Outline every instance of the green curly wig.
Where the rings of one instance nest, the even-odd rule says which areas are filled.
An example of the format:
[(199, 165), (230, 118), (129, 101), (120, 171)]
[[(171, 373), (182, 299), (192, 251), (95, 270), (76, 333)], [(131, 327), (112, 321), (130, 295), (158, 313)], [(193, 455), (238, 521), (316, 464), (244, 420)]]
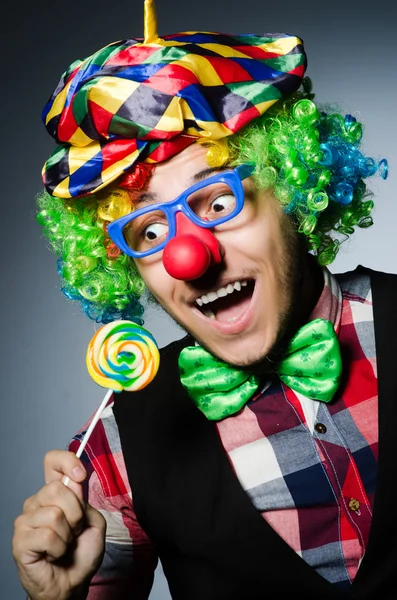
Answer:
[[(211, 166), (226, 167), (248, 162), (255, 165), (253, 176), (258, 189), (272, 189), (277, 198), (294, 221), (300, 234), (306, 237), (308, 249), (316, 256), (320, 265), (328, 265), (335, 259), (341, 243), (353, 233), (355, 227), (367, 227), (373, 224), (372, 213), (374, 204), (368, 193), (364, 180), (377, 172), (385, 179), (387, 175), (387, 161), (383, 159), (377, 163), (373, 158), (364, 156), (360, 150), (362, 126), (352, 115), (342, 116), (336, 112), (322, 111), (314, 104), (310, 80), (305, 79), (299, 92), (276, 104), (246, 127), (226, 140), (207, 144), (207, 161)], [(133, 210), (132, 194), (121, 188), (113, 187), (96, 193), (89, 198), (66, 202), (43, 191), (38, 197), (38, 220), (58, 259), (58, 268), (63, 281), (63, 293), (70, 299), (79, 301), (84, 312), (92, 319), (105, 323), (117, 319), (128, 319), (143, 325), (143, 307), (140, 300), (145, 287), (133, 260), (119, 253), (107, 235), (106, 227), (109, 222)]]

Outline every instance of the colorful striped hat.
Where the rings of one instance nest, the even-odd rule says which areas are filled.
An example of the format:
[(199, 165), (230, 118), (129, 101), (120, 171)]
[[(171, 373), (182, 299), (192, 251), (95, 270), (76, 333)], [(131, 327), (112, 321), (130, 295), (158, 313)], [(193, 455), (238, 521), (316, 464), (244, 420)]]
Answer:
[(287, 34), (239, 35), (205, 32), (188, 32), (158, 37), (153, 0), (145, 0), (145, 38), (113, 42), (84, 60), (74, 62), (66, 71), (44, 109), (42, 117), (48, 131), (59, 144), (43, 167), (43, 183), (51, 195), (67, 199), (89, 195), (115, 181), (137, 161), (156, 163), (166, 160), (199, 138), (217, 140), (231, 135), (264, 112), (275, 102), (298, 89), (306, 67), (306, 58), (301, 39)]

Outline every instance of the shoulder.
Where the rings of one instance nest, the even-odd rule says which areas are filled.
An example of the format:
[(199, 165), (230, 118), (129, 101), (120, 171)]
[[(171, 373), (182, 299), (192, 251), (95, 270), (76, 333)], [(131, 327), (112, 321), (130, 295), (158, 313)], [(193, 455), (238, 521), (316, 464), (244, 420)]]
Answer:
[(344, 273), (334, 274), (340, 286), (342, 293), (345, 298), (353, 299), (359, 302), (372, 302), (372, 290), (375, 280), (377, 286), (385, 287), (391, 283), (397, 284), (397, 274), (388, 273), (368, 268), (361, 265), (357, 265), (356, 269)]
[(160, 359), (158, 372), (152, 381), (143, 388), (138, 391), (131, 393), (124, 390), (117, 394), (114, 409), (114, 415), (119, 426), (122, 431), (127, 420), (132, 427), (133, 421), (147, 417), (152, 418), (152, 409), (158, 410), (158, 403), (160, 398), (163, 405), (166, 398), (175, 394), (181, 385), (179, 376), (178, 359), (181, 351), (184, 347), (194, 344), (194, 340), (189, 334), (184, 337), (174, 341), (160, 349)]
[(364, 301), (369, 299), (371, 292), (371, 285), (370, 270), (359, 265), (355, 270), (337, 274), (335, 276), (339, 284), (344, 297), (351, 297), (355, 299)]
[(183, 348), (189, 345), (194, 345), (194, 339), (190, 335), (186, 335), (182, 338), (172, 342), (160, 349), (160, 358), (167, 360), (173, 360), (177, 359), (180, 353)]

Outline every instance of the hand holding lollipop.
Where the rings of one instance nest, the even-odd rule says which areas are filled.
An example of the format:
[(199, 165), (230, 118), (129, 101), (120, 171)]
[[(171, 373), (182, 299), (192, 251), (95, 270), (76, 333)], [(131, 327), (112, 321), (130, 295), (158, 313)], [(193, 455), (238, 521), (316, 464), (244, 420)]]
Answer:
[[(137, 391), (143, 388), (151, 382), (157, 373), (159, 365), (159, 351), (154, 337), (146, 330), (133, 322), (125, 320), (118, 320), (105, 325), (96, 332), (88, 346), (86, 357), (86, 362), (88, 371), (93, 380), (103, 387), (110, 388), (94, 416), (77, 451), (75, 456), (80, 457), (96, 424), (114, 391), (119, 392), (123, 390), (130, 391)], [(63, 483), (68, 486), (70, 479), (64, 478)]]

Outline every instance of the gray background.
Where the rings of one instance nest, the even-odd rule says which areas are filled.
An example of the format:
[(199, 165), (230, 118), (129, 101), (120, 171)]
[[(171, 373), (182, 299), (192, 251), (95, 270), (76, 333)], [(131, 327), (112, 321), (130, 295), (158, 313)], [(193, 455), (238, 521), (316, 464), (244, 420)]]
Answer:
[[(2, 168), (2, 284), (1, 288), (2, 394), (0, 437), (2, 464), (1, 483), (0, 600), (22, 600), (25, 596), (19, 584), (11, 553), (12, 520), (20, 513), (23, 500), (42, 485), (42, 457), (50, 448), (63, 448), (75, 432), (97, 407), (105, 392), (88, 377), (85, 365), (86, 347), (96, 327), (61, 295), (54, 256), (48, 250), (35, 219), (35, 194), (41, 189), (40, 168), (54, 146), (40, 121), (41, 110), (63, 71), (73, 60), (84, 57), (113, 40), (142, 35), (143, 7), (140, 0), (70, 0), (66, 3), (40, 0), (23, 7), (15, 1), (2, 10), (2, 73), (1, 78)], [(183, 3), (179, 0), (158, 0), (159, 34), (198, 29), (238, 33), (282, 31), (299, 35), (304, 39), (309, 59), (308, 75), (312, 76), (318, 100), (340, 103), (345, 111), (358, 116), (365, 124), (366, 151), (378, 159), (387, 156), (392, 171), (387, 181), (374, 179), (372, 187), (376, 195), (375, 225), (371, 229), (357, 232), (330, 269), (335, 272), (352, 269), (358, 264), (397, 273), (395, 174), (396, 152), (396, 6), (392, 0), (369, 4), (357, 0), (322, 3), (308, 1), (210, 0)], [(151, 309), (147, 315), (146, 325), (153, 333), (161, 346), (184, 333), (159, 311)], [(165, 600), (170, 597), (160, 568), (150, 600)]]

